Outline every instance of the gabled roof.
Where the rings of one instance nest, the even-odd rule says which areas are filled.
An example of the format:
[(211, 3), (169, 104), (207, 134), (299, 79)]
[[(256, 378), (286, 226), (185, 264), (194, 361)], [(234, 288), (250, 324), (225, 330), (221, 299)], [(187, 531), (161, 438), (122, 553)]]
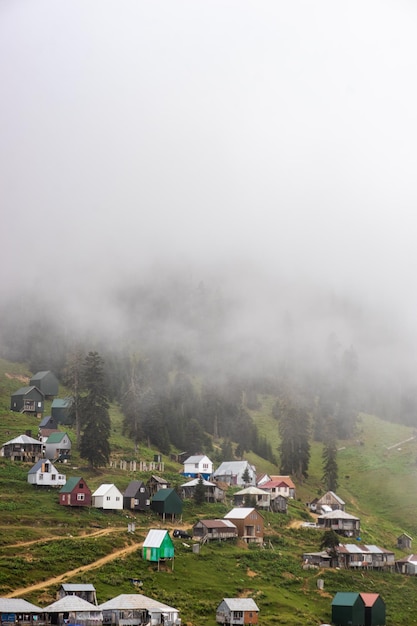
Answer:
[(28, 614), (33, 613), (40, 613), (44, 610), (35, 605), (30, 603), (23, 599), (17, 598), (8, 598), (0, 597), (0, 613), (24, 613)]
[(362, 598), (366, 607), (372, 607), (380, 596), (378, 593), (359, 593)]
[(168, 481), (165, 479), (157, 475), (152, 475), (150, 480), (153, 480), (158, 483), (163, 484), (168, 484)]
[[(199, 478), (195, 478), (185, 483), (181, 484), (181, 487), (191, 487), (196, 486), (199, 482)], [(202, 481), (204, 486), (208, 486), (217, 487), (217, 484), (203, 479), (203, 481)]]
[(51, 461), (47, 459), (41, 459), (36, 462), (28, 472), (28, 474), (34, 474), (41, 470), (43, 465), (49, 465), (51, 469), (51, 473), (59, 473), (58, 471)]
[(64, 438), (66, 436), (69, 438), (68, 434), (66, 432), (56, 431), (58, 432), (51, 433), (45, 443), (49, 444), (60, 443)]
[(270, 475), (271, 481), (275, 481), (276, 480), (281, 482), (285, 484), (290, 488), (295, 489), (295, 485), (290, 476), (284, 475)]
[(333, 597), (332, 605), (337, 606), (352, 606), (357, 600), (360, 594), (356, 592), (337, 592), (334, 598)]
[(222, 462), (220, 466), (215, 470), (214, 475), (236, 475), (244, 472), (247, 466), (254, 471), (254, 467), (246, 460), (241, 461), (234, 461)]
[(67, 397), (63, 399), (59, 398), (56, 398), (52, 401), (51, 408), (67, 408), (71, 407), (73, 401), (72, 397)]
[(161, 489), (156, 492), (152, 498), (152, 502), (153, 501), (157, 502), (158, 501), (162, 502), (168, 499), (168, 497), (174, 493), (180, 500), (180, 497), (176, 493), (174, 488), (168, 488), (166, 489)]
[(39, 428), (41, 428), (46, 427), (51, 420), (55, 423), (56, 423), (56, 418), (50, 415), (48, 416), (43, 417), (39, 423)]
[(119, 491), (117, 487), (112, 483), (102, 483), (96, 490), (92, 495), (95, 496), (103, 496), (113, 489), (115, 489)]
[(342, 519), (359, 520), (359, 518), (348, 513), (344, 511), (336, 509), (328, 513), (319, 516), (318, 519)]
[(142, 481), (136, 480), (132, 480), (129, 484), (124, 492), (124, 497), (128, 497), (131, 498), (135, 496), (141, 487), (142, 488), (146, 488), (146, 486)]
[(406, 533), (404, 532), (400, 534), (398, 538), (405, 537), (411, 540), (413, 540), (413, 538), (409, 535)]
[(95, 592), (96, 590), (93, 584), (83, 584), (75, 583), (77, 584), (71, 583), (64, 583), (60, 586), (64, 591), (73, 592)]
[(52, 372), (48, 370), (46, 371), (40, 371), (35, 374), (31, 377), (31, 380), (37, 378), (35, 379), (40, 379), (45, 377), (47, 374), (51, 374)]
[(184, 462), (184, 464), (197, 464), (204, 459), (206, 459), (211, 460), (205, 455), (195, 455), (187, 458)]
[(21, 444), (25, 445), (32, 444), (37, 444), (42, 447), (42, 443), (38, 440), (26, 435), (19, 435), (19, 436), (3, 444), (3, 446), (14, 444)]
[(412, 554), (397, 560), (397, 563), (405, 563), (407, 562), (412, 563), (416, 563), (417, 565), (417, 554)]
[(70, 477), (72, 478), (68, 478), (66, 484), (60, 489), (59, 493), (71, 493), (82, 479), (82, 477)]
[(57, 613), (73, 611), (80, 612), (86, 611), (87, 612), (93, 611), (97, 613), (98, 612), (102, 612), (100, 608), (76, 595), (67, 595), (44, 608), (42, 612), (49, 613)]
[(262, 489), (267, 490), (279, 487), (284, 487), (288, 489), (290, 489), (290, 487), (287, 482), (286, 482), (282, 480), (271, 480), (262, 484)]
[(230, 520), (224, 519), (211, 519), (203, 520), (203, 519), (199, 521), (207, 528), (213, 528), (211, 529), (220, 528), (230, 528), (235, 529), (237, 530), (236, 526)]
[(152, 529), (147, 532), (148, 533), (143, 543), (143, 547), (153, 547), (153, 548), (161, 546), (167, 534), (169, 536), (168, 530)]
[(31, 385), (32, 386), (26, 386), (22, 387), (12, 394), (12, 396), (20, 396), (25, 395), (34, 389), (35, 389), (43, 396), (44, 396), (43, 392), (35, 386)]
[(239, 495), (270, 495), (269, 492), (268, 492), (263, 489), (254, 486), (250, 486), (234, 493), (234, 496)]
[(330, 490), (331, 491), (327, 491), (324, 495), (319, 498), (318, 497), (318, 502), (325, 500), (327, 495), (331, 495), (333, 499), (337, 502), (342, 505), (345, 505), (345, 502), (334, 492)]
[(246, 611), (259, 612), (259, 609), (255, 602), (252, 598), (224, 598), (223, 602), (227, 604), (228, 608), (232, 611)]
[(141, 594), (120, 594), (120, 595), (100, 605), (99, 608), (104, 611), (110, 610), (147, 609), (160, 610), (166, 612), (178, 611), (174, 608)]
[(256, 511), (256, 509), (252, 507), (237, 507), (235, 508), (234, 508), (230, 511), (223, 517), (226, 519), (244, 519), (251, 513), (255, 511)]

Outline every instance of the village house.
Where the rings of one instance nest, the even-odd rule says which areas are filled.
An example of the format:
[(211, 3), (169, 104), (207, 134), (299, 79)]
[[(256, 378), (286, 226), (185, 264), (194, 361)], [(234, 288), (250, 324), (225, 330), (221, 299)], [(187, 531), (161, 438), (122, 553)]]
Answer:
[(159, 490), (164, 489), (170, 489), (170, 483), (165, 479), (157, 475), (152, 475), (147, 482), (146, 485), (149, 491), (151, 499)]
[(58, 424), (57, 420), (52, 415), (43, 417), (39, 423), (38, 432), (38, 439), (44, 444), (48, 438), (51, 434), (59, 431)]
[(65, 398), (55, 398), (51, 405), (51, 415), (56, 419), (58, 423), (63, 425), (72, 426), (74, 421), (74, 417), (72, 413), (73, 397), (67, 397)]
[(123, 509), (123, 495), (114, 484), (105, 483), (100, 485), (96, 491), (92, 495), (92, 506), (96, 508), (100, 508), (104, 510), (119, 510)]
[(167, 530), (150, 529), (142, 545), (142, 555), (144, 560), (158, 563), (158, 571), (159, 569), (160, 561), (173, 560), (175, 551), (173, 542)]
[(337, 566), (341, 568), (360, 569), (368, 569), (388, 571), (393, 571), (395, 566), (395, 555), (392, 551), (373, 545), (345, 544), (340, 544), (337, 548)]
[(11, 411), (32, 414), (41, 417), (44, 410), (44, 395), (37, 387), (32, 385), (33, 386), (26, 386), (22, 387), (12, 394), (10, 407)]
[(213, 474), (212, 478), (214, 479), (228, 484), (228, 485), (244, 487), (256, 484), (256, 469), (248, 461), (245, 460), (241, 461), (237, 461), (223, 462)]
[(263, 484), (270, 481), (271, 479), (271, 477), (266, 473), (262, 472), (256, 475), (256, 486), (260, 488), (263, 488)]
[(412, 542), (412, 537), (405, 533), (402, 533), (397, 539), (397, 547), (402, 550), (411, 550)]
[[(332, 491), (327, 491), (324, 495), (317, 499), (315, 503), (317, 512), (328, 512), (332, 510), (338, 510), (345, 511), (345, 502), (338, 496)], [(322, 507), (328, 507), (328, 509), (322, 509)]]
[(46, 487), (60, 487), (66, 484), (66, 476), (58, 471), (50, 460), (46, 459), (40, 459), (35, 464), (28, 472), (27, 479), (28, 483), (34, 485)]
[(45, 458), (56, 461), (64, 461), (70, 458), (71, 454), (72, 443), (69, 435), (65, 432), (56, 431), (50, 434), (50, 435), (44, 444), (44, 454)]
[(335, 510), (317, 517), (317, 525), (320, 529), (329, 530), (333, 530), (339, 534), (348, 537), (359, 536), (360, 528), (360, 519), (343, 511)]
[(58, 379), (56, 377), (51, 371), (40, 371), (35, 374), (31, 377), (29, 384), (36, 387), (43, 393), (46, 398), (50, 398), (58, 395), (59, 385)]
[(59, 504), (65, 506), (91, 506), (92, 502), (92, 494), (90, 489), (82, 477), (70, 477), (61, 489), (59, 493)]
[(193, 527), (193, 539), (197, 540), (203, 543), (207, 541), (234, 539), (238, 538), (238, 530), (235, 524), (229, 520), (223, 519), (209, 519), (207, 520), (198, 520)]
[(168, 515), (172, 520), (177, 517), (181, 517), (182, 515), (183, 504), (181, 499), (173, 488), (168, 489), (161, 489), (156, 493), (154, 495), (151, 500), (151, 510), (160, 515), (164, 521)]
[[(213, 503), (218, 502), (223, 502), (225, 498), (225, 491), (216, 483), (211, 482), (203, 478), (203, 484), (205, 491), (205, 501)], [(188, 482), (181, 485), (181, 495), (183, 499), (190, 499), (194, 498), (196, 488), (201, 478), (195, 478)]]
[(201, 476), (208, 481), (213, 471), (213, 464), (211, 460), (205, 455), (195, 455), (189, 457), (184, 461), (183, 466), (183, 476), (191, 478), (197, 478)]
[(28, 435), (19, 435), (19, 436), (5, 443), (0, 450), (0, 456), (4, 457), (12, 461), (30, 462), (34, 463), (43, 457), (42, 444), (39, 440), (35, 439)]
[(296, 490), (295, 485), (290, 476), (280, 476), (272, 475), (270, 481), (263, 484), (261, 488), (271, 492), (272, 500), (273, 496), (282, 495), (287, 498), (295, 499), (296, 495)]
[(337, 592), (334, 597), (331, 604), (332, 610), (332, 623), (336, 626), (361, 626), (365, 625), (365, 604), (360, 594), (356, 592)]
[(102, 626), (103, 622), (102, 610), (97, 606), (83, 599), (77, 595), (67, 595), (42, 609), (46, 619), (46, 623), (58, 626), (63, 626), (67, 624), (75, 624), (78, 626)]
[(331, 567), (332, 563), (332, 558), (330, 554), (326, 551), (321, 551), (317, 552), (311, 552), (303, 553), (302, 557), (303, 569)]
[(263, 543), (263, 538), (264, 520), (261, 514), (254, 508), (234, 508), (223, 517), (232, 522), (238, 528), (238, 537), (249, 543)]
[(417, 575), (417, 554), (411, 554), (407, 556), (400, 559), (396, 560), (395, 564), (395, 568), (398, 573), (414, 576)]
[(129, 483), (123, 495), (123, 508), (136, 511), (144, 512), (150, 510), (150, 496), (149, 491), (144, 482), (139, 480), (134, 480)]
[(91, 584), (69, 583), (63, 583), (60, 587), (57, 592), (57, 600), (61, 599), (68, 596), (77, 596), (88, 602), (97, 606), (98, 604), (97, 600), (97, 596), (95, 587)]
[(234, 493), (233, 496), (234, 505), (237, 507), (244, 506), (250, 507), (251, 506), (255, 506), (256, 508), (269, 510), (270, 506), (270, 493), (267, 492), (254, 486), (251, 486)]
[(228, 626), (242, 626), (254, 624), (258, 624), (258, 619), (259, 609), (254, 600), (250, 598), (224, 598), (218, 606), (216, 610), (216, 623)]
[(181, 622), (178, 609), (168, 606), (161, 602), (140, 594), (122, 594), (98, 606), (103, 611), (103, 624), (110, 626), (180, 626)]
[(40, 624), (43, 624), (43, 609), (21, 598), (12, 598), (0, 597), (0, 623), (9, 626), (32, 626)]

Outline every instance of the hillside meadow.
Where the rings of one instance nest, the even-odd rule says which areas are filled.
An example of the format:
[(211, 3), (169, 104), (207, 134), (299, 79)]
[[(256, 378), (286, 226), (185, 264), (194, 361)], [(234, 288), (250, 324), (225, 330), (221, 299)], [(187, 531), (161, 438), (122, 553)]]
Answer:
[[(199, 554), (193, 553), (191, 541), (175, 540), (176, 558), (159, 570), (141, 558), (141, 544), (149, 528), (191, 527), (199, 518), (223, 516), (231, 506), (231, 492), (225, 504), (197, 506), (193, 501), (185, 501), (182, 521), (164, 523), (153, 514), (133, 515), (129, 512), (107, 513), (93, 509), (76, 511), (59, 505), (57, 490), (36, 488), (27, 483), (28, 464), (0, 460), (0, 596), (16, 594), (42, 607), (53, 601), (60, 582), (94, 583), (100, 603), (121, 593), (143, 593), (179, 608), (183, 622), (195, 626), (215, 626), (215, 608), (223, 597), (250, 596), (258, 603), (261, 624), (320, 624), (331, 620), (331, 598), (336, 591), (380, 592), (387, 605), (387, 624), (400, 626), (412, 623), (417, 610), (417, 579), (393, 573), (355, 572), (340, 570), (303, 570), (301, 562), (302, 552), (319, 550), (321, 533), (317, 530), (297, 527), (299, 521), (311, 519), (305, 504), (321, 492), (321, 444), (312, 443), (309, 478), (297, 488), (297, 499), (291, 502), (288, 515), (265, 513), (266, 548), (255, 548), (242, 544), (215, 543), (202, 545)], [(360, 415), (354, 439), (339, 442), (339, 495), (345, 500), (347, 511), (361, 517), (361, 541), (394, 550), (398, 557), (405, 555), (396, 548), (396, 539), (402, 531), (417, 537), (416, 495), (417, 481), (417, 447), (413, 429), (383, 421), (374, 416)], [(9, 412), (10, 396), (31, 375), (24, 365), (0, 361), (0, 444), (28, 430), (36, 437), (38, 422), (37, 418)], [(60, 466), (67, 477), (82, 475), (93, 491), (101, 482), (114, 482), (122, 491), (133, 478), (147, 479), (151, 473), (136, 474), (113, 467), (91, 472), (75, 451), (70, 463)], [(112, 425), (111, 442), (113, 462), (121, 459), (151, 461), (156, 451), (141, 444), (136, 452), (132, 443), (122, 433), (122, 416), (117, 406), (111, 406)], [(262, 407), (251, 414), (261, 430), (277, 446), (279, 442), (277, 424), (271, 414), (272, 397), (260, 397)], [(182, 483), (181, 466), (164, 456), (166, 477), (176, 486)], [(279, 473), (279, 468), (249, 453), (247, 457), (261, 471)], [(96, 562), (112, 554), (116, 558), (97, 566)], [(135, 522), (135, 533), (127, 533), (127, 526)], [(324, 590), (318, 590), (317, 579), (324, 580)], [(142, 581), (140, 588), (132, 584), (133, 578)], [(133, 551), (125, 555), (120, 551), (130, 546)], [(75, 433), (67, 429), (74, 443)], [(79, 568), (88, 568), (74, 573)]]

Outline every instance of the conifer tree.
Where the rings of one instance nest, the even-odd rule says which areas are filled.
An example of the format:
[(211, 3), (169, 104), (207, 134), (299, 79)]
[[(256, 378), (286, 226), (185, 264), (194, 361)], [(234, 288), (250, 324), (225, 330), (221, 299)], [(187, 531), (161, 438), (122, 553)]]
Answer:
[(205, 499), (205, 488), (204, 484), (203, 477), (200, 475), (199, 479), (195, 488), (194, 495), (194, 499), (195, 503), (199, 505), (204, 503)]
[(97, 352), (89, 352), (85, 359), (84, 368), (84, 383), (86, 394), (81, 401), (81, 427), (80, 456), (88, 461), (91, 468), (96, 468), (104, 465), (109, 462), (110, 452), (109, 440), (111, 424), (108, 410), (109, 406), (107, 398), (103, 364), (103, 360)]
[(288, 408), (282, 407), (280, 411), (279, 420), (279, 430), (281, 441), (279, 449), (280, 453), (280, 470), (282, 474), (295, 476), (299, 481), (308, 476), (308, 468), (310, 456), (310, 444), (309, 440), (310, 430), (310, 421), (308, 413), (304, 409), (293, 407)]
[(337, 452), (337, 447), (335, 439), (332, 436), (326, 439), (323, 445), (322, 459), (323, 473), (322, 479), (325, 484), (327, 490), (336, 491), (338, 484), (338, 475)]

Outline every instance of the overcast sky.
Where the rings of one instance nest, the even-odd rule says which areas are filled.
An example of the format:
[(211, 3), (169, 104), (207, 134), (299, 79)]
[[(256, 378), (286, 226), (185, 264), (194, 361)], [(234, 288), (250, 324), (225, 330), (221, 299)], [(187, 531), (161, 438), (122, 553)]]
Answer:
[(0, 0), (0, 88), (1, 282), (16, 289), (40, 276), (47, 285), (81, 283), (114, 285), (124, 271), (137, 275), (156, 262), (171, 268), (177, 264), (192, 268), (196, 276), (201, 266), (241, 269), (244, 275), (256, 267), (295, 280), (357, 294), (360, 298), (398, 309), (412, 329), (417, 310), (415, 289), (417, 204), (417, 4), (409, 0), (247, 1), (35, 0)]

